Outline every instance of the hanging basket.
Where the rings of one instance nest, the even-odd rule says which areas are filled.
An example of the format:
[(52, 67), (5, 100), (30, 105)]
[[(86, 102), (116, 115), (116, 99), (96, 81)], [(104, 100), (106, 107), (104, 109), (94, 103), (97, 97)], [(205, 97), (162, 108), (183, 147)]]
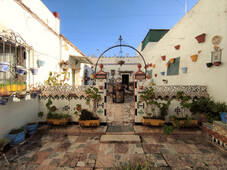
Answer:
[(196, 62), (198, 57), (198, 55), (194, 55), (190, 56), (192, 61), (192, 62)]
[(180, 49), (180, 45), (178, 45), (174, 46), (175, 49), (178, 50)]
[(164, 55), (165, 56), (161, 56), (161, 58), (164, 62), (166, 60), (166, 56)]
[(7, 72), (9, 67), (9, 63), (7, 62), (0, 62), (0, 72)]
[(32, 73), (32, 75), (37, 75), (38, 73), (38, 69), (36, 68), (30, 68), (30, 69)]
[(175, 62), (175, 58), (171, 58), (170, 61), (170, 63), (174, 63)]
[(126, 62), (122, 60), (121, 60), (117, 62), (119, 63), (118, 64), (121, 66)]
[(16, 67), (16, 74), (21, 75), (23, 75), (26, 71), (27, 70), (23, 67), (18, 65)]
[(182, 72), (183, 73), (187, 73), (187, 67), (183, 67), (181, 68)]
[(196, 37), (194, 38), (196, 39), (198, 43), (202, 43), (205, 42), (205, 35), (207, 34), (204, 33), (200, 35), (199, 35)]

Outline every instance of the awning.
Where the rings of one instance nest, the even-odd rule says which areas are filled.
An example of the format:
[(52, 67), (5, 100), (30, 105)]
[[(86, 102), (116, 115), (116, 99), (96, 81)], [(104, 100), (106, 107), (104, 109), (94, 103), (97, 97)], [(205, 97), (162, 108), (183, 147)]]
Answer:
[(93, 62), (88, 58), (84, 56), (74, 56), (70, 55), (70, 57), (75, 58), (73, 59), (78, 60), (78, 62), (82, 63), (93, 64)]

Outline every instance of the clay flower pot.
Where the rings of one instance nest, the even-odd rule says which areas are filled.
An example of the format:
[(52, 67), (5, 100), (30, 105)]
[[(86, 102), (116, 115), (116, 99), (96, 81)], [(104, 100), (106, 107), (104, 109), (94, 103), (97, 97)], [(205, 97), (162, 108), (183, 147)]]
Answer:
[(149, 75), (147, 75), (147, 79), (150, 79), (152, 77)]
[(174, 63), (175, 62), (175, 58), (171, 58), (170, 61), (170, 63)]
[(198, 55), (194, 55), (190, 56), (192, 61), (192, 62), (196, 62), (198, 57)]
[(200, 35), (199, 35), (196, 37), (195, 38), (199, 44), (200, 43), (205, 42), (205, 35), (207, 34), (204, 33)]
[(209, 68), (213, 66), (213, 63), (206, 63), (206, 66)]
[(166, 56), (164, 55), (165, 56), (161, 56), (161, 58), (164, 62), (166, 60)]
[(180, 49), (180, 45), (178, 45), (174, 46), (175, 49), (178, 50)]
[(217, 66), (221, 65), (221, 62), (214, 62), (214, 65)]
[(168, 68), (170, 64), (168, 63), (166, 64), (167, 68)]
[(91, 74), (91, 78), (94, 79), (95, 77), (95, 75), (93, 74)]
[(157, 65), (153, 64), (152, 67), (155, 68), (156, 66)]

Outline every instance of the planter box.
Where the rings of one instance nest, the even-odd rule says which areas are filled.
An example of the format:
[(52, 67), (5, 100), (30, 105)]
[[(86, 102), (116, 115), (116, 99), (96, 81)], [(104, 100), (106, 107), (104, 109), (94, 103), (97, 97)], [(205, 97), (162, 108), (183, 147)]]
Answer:
[(165, 120), (160, 119), (148, 118), (144, 118), (143, 116), (142, 120), (142, 124), (144, 125), (151, 126), (163, 126), (165, 124)]
[(99, 120), (79, 120), (79, 125), (83, 127), (85, 126), (88, 127), (98, 127), (100, 124)]
[(65, 119), (46, 119), (47, 124), (60, 125), (66, 125), (68, 123), (69, 119), (67, 118)]
[[(194, 127), (198, 126), (198, 120), (191, 120), (190, 123), (186, 124), (186, 122), (185, 124), (186, 120), (179, 120), (179, 126), (182, 127)], [(175, 127), (176, 125), (172, 119), (172, 123)]]

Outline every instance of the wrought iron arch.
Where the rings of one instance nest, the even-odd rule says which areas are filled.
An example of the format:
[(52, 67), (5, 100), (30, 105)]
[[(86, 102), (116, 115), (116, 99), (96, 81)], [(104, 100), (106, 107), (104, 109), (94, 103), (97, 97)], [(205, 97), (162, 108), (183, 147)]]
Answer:
[[(128, 47), (134, 50), (138, 53), (139, 53), (139, 54), (142, 58), (145, 66), (146, 66), (146, 63), (144, 58), (140, 52), (136, 49), (133, 47), (129, 45), (119, 44), (121, 45), (117, 45), (110, 47), (101, 54), (98, 59), (95, 66), (95, 72), (96, 74), (96, 70), (98, 62), (102, 55), (111, 49), (118, 47)], [(145, 67), (145, 74), (147, 72), (147, 68)]]

